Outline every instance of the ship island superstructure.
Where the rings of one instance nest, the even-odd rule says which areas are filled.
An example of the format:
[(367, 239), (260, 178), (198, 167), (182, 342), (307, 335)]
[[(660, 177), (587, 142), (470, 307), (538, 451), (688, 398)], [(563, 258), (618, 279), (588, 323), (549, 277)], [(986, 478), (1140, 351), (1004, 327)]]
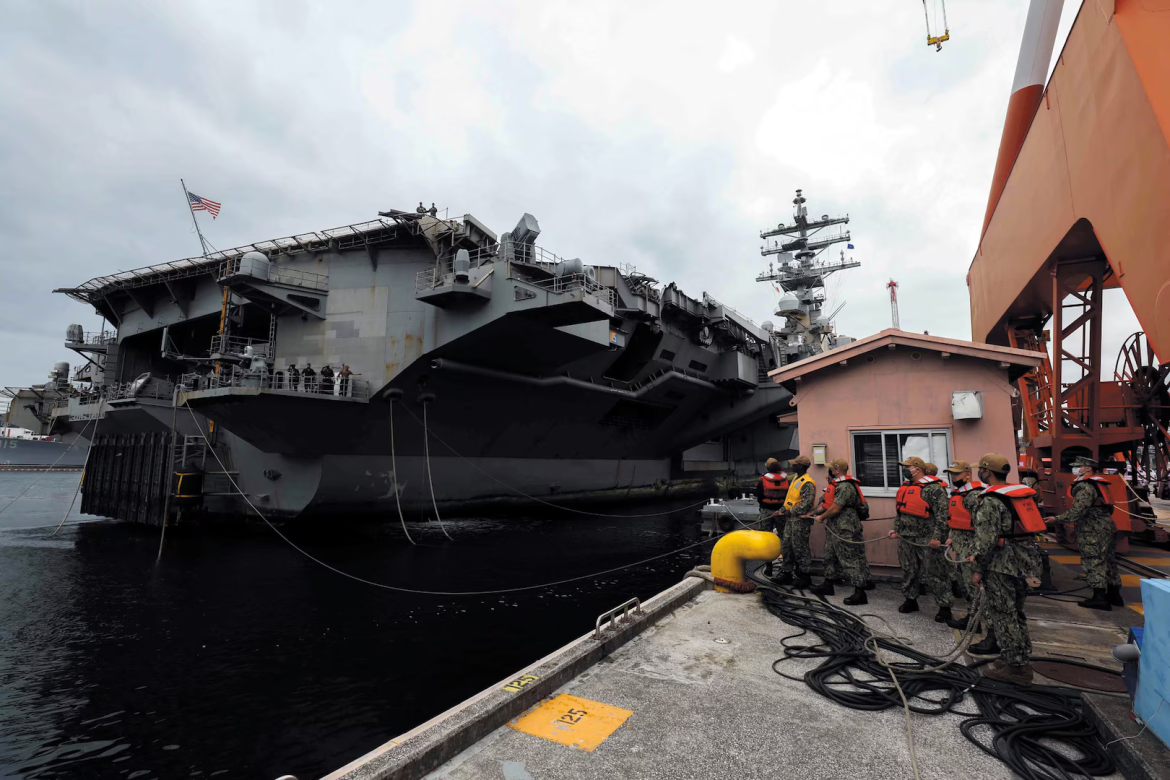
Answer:
[[(587, 501), (711, 492), (717, 480), (757, 474), (764, 457), (790, 452), (796, 431), (776, 420), (791, 396), (766, 378), (782, 361), (772, 333), (706, 294), (698, 299), (628, 268), (559, 257), (536, 245), (540, 225), (530, 213), (500, 236), (469, 214), (456, 219), (392, 210), (369, 222), (263, 242), (97, 278), (59, 292), (93, 307), (115, 330), (91, 335), (71, 325), (66, 346), (84, 356), (93, 387), (52, 412), (62, 430), (95, 424), (82, 509), (96, 514), (156, 523), (167, 505), (198, 514), (236, 514), (246, 509), (239, 491), (267, 515), (289, 519), (310, 510), (393, 513), (396, 493), (407, 513), (431, 508), (430, 482), (439, 508), (542, 500)], [(184, 475), (184, 486), (167, 499), (170, 474)], [(344, 364), (352, 374), (324, 379), (322, 368), (338, 373)]]

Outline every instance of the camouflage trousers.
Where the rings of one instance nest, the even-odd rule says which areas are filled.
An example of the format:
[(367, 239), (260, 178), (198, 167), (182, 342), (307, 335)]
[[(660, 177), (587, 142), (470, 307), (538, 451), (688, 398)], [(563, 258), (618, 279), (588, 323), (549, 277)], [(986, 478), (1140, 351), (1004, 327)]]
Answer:
[(1121, 581), (1115, 558), (1116, 536), (1114, 526), (1111, 517), (1106, 527), (1104, 523), (1082, 524), (1078, 524), (1077, 533), (1077, 541), (1081, 556), (1081, 562), (1086, 574), (1086, 581), (1089, 587), (1099, 589), (1120, 585)]
[(774, 531), (777, 535), (782, 537), (782, 533), (784, 521), (783, 513), (772, 515), (777, 510), (761, 506), (759, 510), (758, 520), (754, 527), (760, 530), (769, 530)]
[(933, 550), (920, 546), (929, 543), (929, 537), (899, 537), (898, 556), (903, 575), (901, 590), (905, 599), (916, 599), (919, 594), (919, 586), (924, 583), (940, 608), (952, 606), (954, 599), (951, 588), (952, 564), (945, 559), (943, 549)]
[(823, 555), (824, 576), (828, 581), (842, 578), (855, 587), (860, 587), (870, 580), (870, 572), (864, 544), (851, 544), (837, 537), (834, 533), (857, 542), (861, 542), (862, 534), (860, 528), (852, 529), (836, 527), (833, 520), (828, 520), (826, 526), (825, 544)]
[(1008, 664), (1017, 666), (1026, 664), (1033, 650), (1024, 609), (1028, 588), (1026, 581), (1022, 578), (996, 572), (988, 572), (984, 577), (985, 595), (983, 618), (994, 628), (997, 640), (1001, 648), (1001, 655)]
[(811, 553), (809, 545), (809, 538), (812, 521), (797, 517), (789, 517), (784, 524), (782, 539), (782, 551), (783, 559), (779, 569), (783, 573), (789, 573), (798, 572), (802, 574), (808, 574), (811, 570)]
[(977, 570), (974, 564), (965, 560), (975, 553), (975, 532), (959, 529), (950, 529), (950, 536), (952, 543), (951, 551), (955, 559), (962, 562), (959, 566), (950, 565), (954, 577), (967, 596), (969, 602), (973, 598), (976, 587), (973, 582), (973, 576)]

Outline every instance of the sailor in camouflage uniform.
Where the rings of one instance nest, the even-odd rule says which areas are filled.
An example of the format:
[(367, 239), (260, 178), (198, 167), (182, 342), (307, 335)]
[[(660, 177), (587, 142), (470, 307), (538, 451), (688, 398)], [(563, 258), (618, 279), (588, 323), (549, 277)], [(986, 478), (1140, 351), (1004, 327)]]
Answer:
[(902, 587), (904, 602), (898, 609), (901, 613), (918, 612), (919, 585), (924, 583), (933, 595), (939, 608), (935, 617), (936, 623), (952, 619), (951, 607), (954, 599), (951, 587), (951, 565), (940, 546), (947, 537), (947, 524), (949, 517), (949, 498), (941, 480), (928, 476), (925, 471), (926, 462), (918, 457), (911, 457), (898, 465), (903, 466), (906, 479), (899, 491), (897, 500), (898, 510), (894, 529), (889, 535), (900, 540), (898, 555), (903, 574)]
[(974, 518), (975, 534), (975, 552), (968, 560), (976, 565), (978, 570), (974, 576), (985, 588), (984, 615), (994, 627), (1002, 655), (983, 672), (988, 677), (1031, 685), (1033, 672), (1029, 659), (1032, 648), (1024, 607), (1028, 589), (1028, 578), (1038, 578), (1041, 568), (1039, 551), (1033, 540), (1021, 536), (1016, 521), (1020, 513), (1009, 505), (1009, 500), (994, 489), (1008, 485), (1005, 478), (1010, 470), (1010, 462), (1003, 455), (987, 454), (978, 463), (978, 478), (987, 484)]
[[(952, 550), (954, 559), (962, 563), (958, 566), (958, 581), (970, 606), (979, 587), (975, 582), (974, 575), (977, 571), (974, 563), (969, 560), (975, 553), (975, 532), (973, 528), (973, 518), (978, 509), (981, 494), (987, 485), (972, 478), (971, 466), (967, 461), (957, 460), (944, 470), (950, 477), (953, 488), (950, 507), (949, 534), (948, 544)], [(985, 647), (988, 654), (999, 654), (999, 648), (994, 639), (994, 628), (984, 619), (985, 639), (974, 647)], [(967, 630), (971, 616), (970, 612), (961, 618), (948, 620), (946, 625), (959, 630)]]
[(791, 480), (788, 496), (785, 501), (782, 543), (782, 561), (779, 568), (779, 574), (772, 580), (778, 584), (790, 584), (794, 587), (803, 588), (811, 585), (811, 569), (812, 563), (809, 539), (812, 521), (806, 516), (812, 511), (817, 497), (815, 481), (806, 473), (812, 462), (808, 457), (802, 455), (789, 461), (789, 469), (796, 474), (796, 478)]
[(1096, 474), (1097, 462), (1089, 457), (1079, 457), (1074, 460), (1073, 471), (1077, 478), (1070, 487), (1073, 503), (1068, 512), (1057, 517), (1057, 521), (1074, 523), (1087, 585), (1093, 589), (1093, 596), (1077, 603), (1081, 607), (1110, 611), (1113, 606), (1125, 606), (1120, 592), (1121, 581), (1115, 558), (1116, 527), (1112, 517), (1112, 507), (1107, 497), (1107, 486), (1100, 483)]
[(825, 545), (823, 557), (826, 575), (824, 583), (811, 589), (811, 593), (818, 595), (835, 595), (834, 584), (829, 574), (831, 566), (842, 570), (845, 580), (854, 587), (854, 593), (842, 601), (847, 605), (867, 604), (866, 586), (871, 578), (865, 548), (862, 542), (862, 525), (858, 510), (864, 500), (856, 482), (849, 475), (849, 463), (843, 459), (836, 459), (829, 464), (830, 479), (821, 508), (812, 516), (815, 521), (826, 523)]

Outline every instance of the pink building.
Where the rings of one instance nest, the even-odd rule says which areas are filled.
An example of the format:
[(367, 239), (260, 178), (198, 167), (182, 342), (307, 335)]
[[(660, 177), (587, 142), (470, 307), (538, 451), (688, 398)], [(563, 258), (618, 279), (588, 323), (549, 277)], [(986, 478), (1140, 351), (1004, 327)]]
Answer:
[[(1018, 377), (1039, 365), (1041, 356), (1028, 351), (888, 329), (853, 343), (772, 371), (770, 377), (793, 392), (796, 411), (781, 420), (798, 424), (800, 451), (814, 460), (810, 473), (822, 488), (828, 480), (827, 463), (836, 458), (846, 458), (871, 507), (871, 521), (865, 523), (864, 539), (883, 536), (893, 527), (894, 497), (901, 481), (899, 461), (916, 455), (943, 468), (956, 459), (974, 461), (987, 452), (998, 452), (1016, 461), (1015, 429), (1012, 406)], [(897, 542), (890, 540), (866, 546), (872, 567), (897, 567)], [(819, 558), (825, 531), (815, 524), (812, 539), (813, 554)], [(1014, 468), (1008, 480), (1019, 478)]]

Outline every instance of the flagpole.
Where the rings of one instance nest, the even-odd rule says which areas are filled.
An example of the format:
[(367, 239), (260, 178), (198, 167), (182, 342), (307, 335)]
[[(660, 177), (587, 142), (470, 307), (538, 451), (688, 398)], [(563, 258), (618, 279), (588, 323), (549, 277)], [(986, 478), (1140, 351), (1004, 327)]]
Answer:
[(208, 247), (199, 227), (191, 205), (190, 195), (185, 186), (185, 183), (181, 177), (180, 181), (184, 192), (185, 200), (187, 204), (199, 239), (201, 244), (203, 256), (208, 257)]

